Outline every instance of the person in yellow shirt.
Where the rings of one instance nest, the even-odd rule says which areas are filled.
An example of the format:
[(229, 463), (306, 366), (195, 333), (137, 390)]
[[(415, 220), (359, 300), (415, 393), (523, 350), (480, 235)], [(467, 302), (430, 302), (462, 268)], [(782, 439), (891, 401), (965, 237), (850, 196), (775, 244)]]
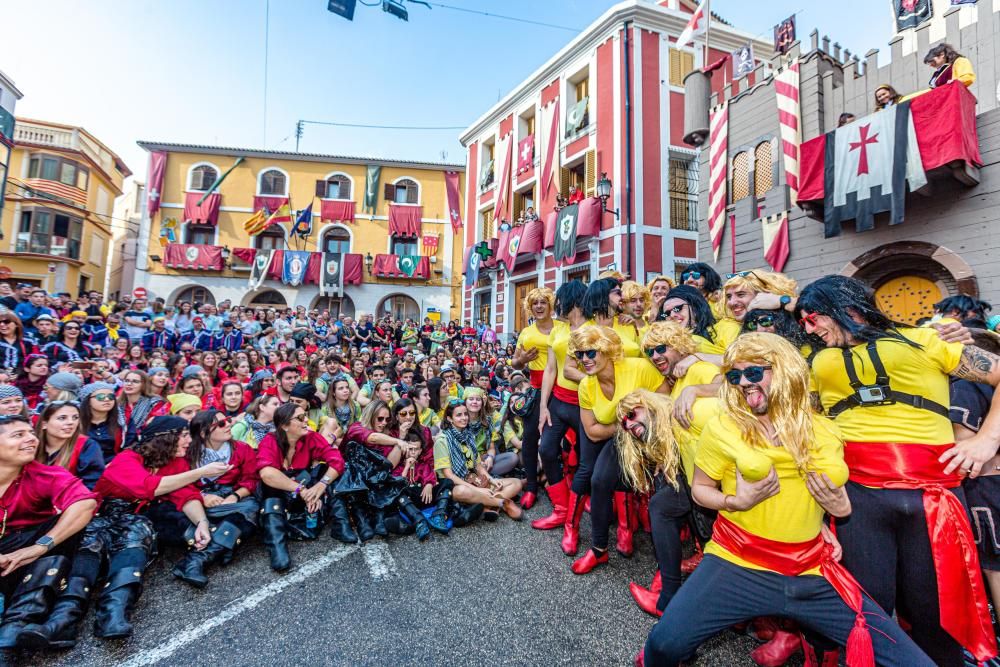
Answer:
[(952, 45), (943, 42), (931, 48), (924, 59), (924, 63), (934, 68), (935, 70), (929, 82), (930, 89), (953, 82), (958, 82), (968, 87), (974, 83), (976, 78), (971, 61), (967, 58), (956, 52)]
[[(632, 535), (621, 476), (617, 450), (612, 441), (617, 429), (617, 404), (628, 393), (637, 389), (666, 392), (670, 390), (658, 370), (646, 359), (625, 357), (621, 338), (609, 327), (586, 325), (570, 335), (569, 350), (585, 375), (578, 387), (582, 431), (579, 435), (580, 464), (572, 483), (572, 490), (579, 497), (591, 494), (592, 548), (574, 562), (572, 568), (574, 574), (583, 574), (608, 561), (608, 535), (613, 502), (618, 507), (618, 520), (617, 548), (622, 555), (631, 556)], [(570, 546), (576, 551), (576, 538), (573, 542)], [(616, 497), (616, 491), (623, 494)]]
[[(847, 648), (847, 664), (928, 665), (933, 664), (887, 613), (878, 606), (835, 559), (836, 542), (822, 521), (825, 513), (846, 518), (852, 507), (844, 488), (848, 475), (840, 435), (834, 424), (810, 410), (808, 390), (808, 367), (793, 345), (773, 334), (755, 333), (741, 336), (726, 352), (722, 368), (727, 381), (720, 392), (721, 414), (710, 421), (703, 430), (697, 450), (692, 490), (695, 502), (720, 512), (702, 563), (678, 591), (651, 632), (638, 662), (654, 667), (672, 666), (691, 659), (700, 644), (733, 624), (760, 616), (782, 615)], [(813, 654), (811, 664), (821, 664)]]
[[(950, 376), (996, 386), (1000, 383), (1000, 357), (967, 344), (945, 342), (937, 328), (898, 327), (877, 308), (872, 291), (861, 281), (843, 276), (827, 276), (807, 285), (797, 301), (797, 311), (806, 332), (820, 337), (827, 346), (813, 357), (812, 368), (821, 405), (842, 431), (851, 480), (847, 488), (854, 510), (850, 520), (838, 523), (838, 536), (843, 546), (845, 564), (880, 605), (891, 614), (899, 603), (912, 627), (914, 640), (938, 665), (962, 665), (964, 647), (980, 662), (995, 656), (997, 649), (975, 549), (961, 547), (974, 543), (961, 483), (964, 476), (976, 477), (996, 453), (1000, 435), (1000, 391), (994, 394), (992, 408), (978, 433), (956, 445), (949, 417)], [(972, 573), (955, 577), (955, 571)], [(946, 534), (939, 526), (949, 524)]]
[[(554, 330), (567, 327), (566, 323), (553, 319), (555, 300), (555, 293), (547, 287), (538, 287), (529, 291), (521, 304), (526, 315), (534, 321), (519, 333), (512, 361), (513, 369), (529, 369), (531, 385), (536, 393), (541, 390), (544, 371), (547, 366), (549, 338)], [(538, 429), (540, 402), (536, 399), (530, 413), (523, 419), (524, 429), (521, 452), (526, 476), (524, 490), (520, 503), (523, 509), (529, 510), (536, 501), (538, 489), (538, 449), (540, 434)]]
[[(556, 313), (567, 323), (567, 327), (554, 327), (549, 338), (547, 360), (539, 401), (540, 457), (548, 484), (547, 490), (553, 509), (550, 516), (532, 521), (532, 527), (541, 530), (562, 528), (566, 525), (569, 507), (577, 505), (564, 474), (563, 463), (563, 442), (571, 429), (576, 436), (581, 431), (578, 392), (578, 383), (584, 376), (568, 353), (570, 335), (585, 324), (581, 306), (587, 287), (577, 279), (562, 284), (556, 292)], [(582, 514), (582, 504), (579, 509)]]
[(721, 357), (726, 348), (716, 329), (716, 319), (709, 304), (697, 289), (689, 285), (681, 285), (671, 290), (664, 301), (658, 316), (657, 321), (673, 321), (679, 323), (691, 332), (697, 345), (697, 352), (702, 355), (714, 355), (710, 358), (705, 356), (699, 357), (703, 360), (710, 360), (714, 363), (721, 363)]
[(711, 265), (701, 262), (696, 262), (686, 266), (680, 277), (680, 284), (690, 286), (699, 290), (709, 304), (715, 319), (719, 320), (725, 317), (725, 301), (722, 289), (722, 279)]

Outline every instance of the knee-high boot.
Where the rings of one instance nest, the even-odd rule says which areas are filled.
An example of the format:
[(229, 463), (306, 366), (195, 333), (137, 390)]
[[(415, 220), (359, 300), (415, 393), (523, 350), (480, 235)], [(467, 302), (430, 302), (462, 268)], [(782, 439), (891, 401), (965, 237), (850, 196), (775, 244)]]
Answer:
[(95, 612), (94, 633), (100, 639), (116, 639), (129, 637), (132, 633), (133, 627), (129, 619), (136, 602), (141, 594), (143, 569), (128, 567), (110, 573), (97, 601)]
[(624, 557), (631, 557), (633, 550), (633, 525), (631, 516), (633, 507), (632, 494), (628, 492), (615, 492), (614, 497), (614, 505), (617, 517), (616, 546), (616, 550)]
[(231, 554), (240, 541), (241, 531), (240, 527), (228, 520), (223, 520), (220, 524), (212, 529), (212, 541), (202, 550), (190, 550), (186, 556), (176, 564), (172, 571), (174, 576), (198, 588), (203, 588), (208, 584), (208, 579), (204, 572), (206, 566), (222, 561)]
[(261, 513), (261, 527), (263, 535), (263, 540), (270, 556), (270, 566), (276, 571), (281, 572), (287, 570), (291, 564), (287, 545), (288, 539), (288, 525), (284, 499), (273, 497), (263, 499)]
[(414, 527), (416, 535), (420, 541), (424, 541), (430, 536), (431, 526), (423, 514), (406, 495), (401, 495), (398, 503), (402, 514)]
[(357, 529), (358, 536), (363, 543), (373, 538), (376, 534), (369, 514), (369, 510), (365, 503), (353, 499), (350, 505), (350, 511)]
[(587, 500), (590, 496), (579, 496), (571, 491), (568, 498), (567, 505), (568, 509), (564, 526), (564, 533), (561, 544), (562, 549), (565, 554), (569, 556), (575, 556), (578, 550), (579, 530), (580, 524)]
[(434, 510), (428, 520), (431, 527), (443, 534), (447, 535), (450, 532), (448, 511), (451, 498), (452, 481), (446, 480), (447, 486), (442, 482)]
[(21, 632), (18, 645), (25, 648), (33, 649), (56, 648), (71, 648), (76, 645), (79, 632), (79, 624), (85, 615), (88, 607), (90, 592), (94, 583), (85, 577), (70, 577), (67, 583), (66, 589), (61, 591), (45, 623), (28, 624)]
[(12, 649), (17, 647), (20, 634), (28, 625), (44, 621), (65, 580), (71, 563), (65, 556), (53, 555), (40, 558), (33, 563), (21, 569), (22, 577), (11, 595), (0, 619), (0, 649)]
[(547, 492), (552, 504), (552, 513), (547, 517), (537, 519), (531, 522), (532, 528), (540, 530), (549, 530), (565, 526), (568, 509), (569, 481), (565, 478), (558, 482), (547, 487)]
[(471, 505), (467, 505), (456, 502), (452, 498), (449, 513), (453, 527), (463, 527), (473, 522), (481, 517), (485, 509), (484, 505), (480, 503), (476, 503)]
[(335, 492), (330, 498), (328, 502), (329, 511), (332, 519), (331, 524), (331, 537), (344, 543), (350, 544), (354, 544), (358, 542), (358, 535), (351, 525), (346, 499)]

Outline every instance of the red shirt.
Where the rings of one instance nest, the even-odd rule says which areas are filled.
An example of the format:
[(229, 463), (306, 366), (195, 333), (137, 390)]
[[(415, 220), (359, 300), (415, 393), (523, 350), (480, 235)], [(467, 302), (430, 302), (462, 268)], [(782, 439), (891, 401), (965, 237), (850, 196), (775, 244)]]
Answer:
[[(188, 472), (190, 467), (185, 458), (174, 458), (155, 473), (145, 467), (142, 457), (133, 450), (123, 450), (110, 463), (96, 485), (94, 490), (103, 498), (118, 498), (129, 502), (142, 501), (147, 503), (157, 498), (155, 491), (164, 477)], [(190, 500), (201, 500), (200, 492), (193, 483), (165, 495), (167, 500), (171, 500), (179, 511)]]
[[(224, 486), (232, 486), (234, 491), (239, 488), (244, 488), (252, 494), (256, 489), (259, 479), (257, 472), (257, 454), (249, 445), (241, 441), (230, 441), (231, 453), (229, 464), (233, 466), (228, 472), (216, 479), (215, 483)], [(199, 489), (203, 489), (205, 484), (200, 481), (195, 484)]]
[(582, 202), (585, 198), (584, 194), (582, 190), (578, 190), (574, 193), (568, 196), (568, 203), (571, 204)]
[[(436, 485), (438, 480), (434, 467), (433, 443), (429, 427), (419, 426), (422, 445), (422, 449), (412, 469), (412, 482), (423, 486), (427, 484)], [(402, 477), (405, 463), (405, 457), (401, 457), (400, 462), (392, 472), (393, 476)], [(406, 478), (409, 483), (411, 478)]]
[(284, 465), (283, 456), (274, 434), (269, 434), (259, 443), (257, 453), (257, 472), (266, 467), (272, 467), (280, 471), (308, 469), (316, 461), (326, 462), (330, 468), (337, 471), (338, 475), (343, 473), (345, 466), (341, 453), (330, 445), (328, 441), (320, 434), (309, 430), (305, 436), (296, 443), (290, 465), (287, 469)]
[(344, 438), (345, 441), (353, 440), (377, 452), (385, 458), (394, 450), (394, 445), (381, 445), (369, 443), (369, 438), (376, 432), (367, 428), (360, 422), (354, 422), (349, 425)]
[(7, 530), (20, 530), (41, 524), (62, 513), (73, 504), (80, 501), (99, 498), (97, 494), (88, 490), (81, 480), (64, 468), (45, 465), (33, 460), (23, 467), (20, 474), (10, 485), (0, 499), (0, 507), (6, 516)]

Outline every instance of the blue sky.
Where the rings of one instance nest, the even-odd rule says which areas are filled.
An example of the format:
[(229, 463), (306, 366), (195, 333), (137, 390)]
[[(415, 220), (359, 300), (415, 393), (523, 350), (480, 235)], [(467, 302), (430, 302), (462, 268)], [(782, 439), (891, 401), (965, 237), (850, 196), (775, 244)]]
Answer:
[[(8, 29), (0, 43), (0, 67), (25, 94), (17, 107), (17, 115), (82, 125), (120, 154), (137, 176), (146, 174), (145, 153), (134, 144), (137, 139), (295, 150), (294, 127), (298, 119), (393, 125), (466, 126), (574, 37), (574, 31), (508, 21), (442, 7), (410, 6), (408, 23), (359, 2), (353, 23), (326, 11), (326, 0), (271, 0), (266, 135), (264, 117), (264, 52), (265, 0), (88, 0), (35, 0), (8, 5), (3, 12)], [(713, 0), (712, 10), (746, 32), (768, 36), (777, 21), (797, 12), (799, 37), (805, 39), (814, 26), (857, 53), (885, 46), (892, 33), (889, 0), (842, 0), (838, 2)], [(301, 147), (302, 151), (417, 159), (465, 162), (457, 131), (408, 132), (308, 126)], [(449, 0), (443, 4), (582, 29), (613, 4), (611, 0)]]

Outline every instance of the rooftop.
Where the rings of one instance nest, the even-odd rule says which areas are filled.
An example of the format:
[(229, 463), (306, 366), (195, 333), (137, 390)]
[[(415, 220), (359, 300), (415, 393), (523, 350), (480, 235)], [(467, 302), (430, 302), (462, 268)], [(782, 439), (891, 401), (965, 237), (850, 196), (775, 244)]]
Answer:
[(162, 151), (180, 153), (193, 153), (219, 155), (227, 155), (237, 157), (272, 158), (308, 162), (331, 162), (345, 164), (375, 164), (408, 168), (431, 169), (445, 169), (464, 172), (466, 165), (446, 162), (430, 162), (409, 160), (389, 159), (372, 156), (352, 156), (293, 152), (252, 148), (229, 147), (163, 142), (147, 140), (139, 140), (136, 144), (148, 151)]

